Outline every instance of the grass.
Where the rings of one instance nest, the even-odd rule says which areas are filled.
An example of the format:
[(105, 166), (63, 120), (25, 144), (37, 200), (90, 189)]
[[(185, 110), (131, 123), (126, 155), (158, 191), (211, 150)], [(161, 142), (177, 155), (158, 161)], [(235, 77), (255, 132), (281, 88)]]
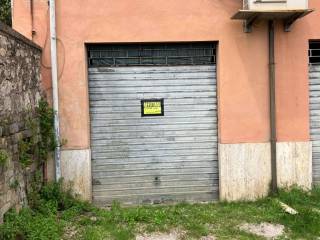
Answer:
[[(62, 192), (61, 183), (49, 185), (43, 188), (37, 196), (33, 198), (32, 208), (25, 208), (18, 214), (12, 211), (6, 215), (5, 222), (0, 228), (0, 239), (30, 239), (34, 240), (41, 239), (78, 239), (89, 240), (112, 239), (121, 240), (134, 239), (136, 234), (148, 232), (165, 232), (174, 229), (178, 229), (185, 232), (185, 239), (198, 239), (202, 236), (213, 235), (219, 239), (263, 239), (239, 230), (238, 225), (244, 223), (254, 223), (267, 222), (285, 225), (286, 231), (282, 239), (317, 239), (320, 235), (320, 188), (318, 187), (309, 192), (305, 192), (297, 188), (287, 191), (281, 191), (276, 195), (252, 202), (193, 204), (182, 203), (168, 206), (144, 206), (128, 208), (123, 208), (115, 202), (109, 210), (99, 209), (89, 204), (74, 199), (69, 192)], [(299, 215), (291, 215), (284, 212), (278, 204), (278, 200), (283, 201), (298, 211)]]

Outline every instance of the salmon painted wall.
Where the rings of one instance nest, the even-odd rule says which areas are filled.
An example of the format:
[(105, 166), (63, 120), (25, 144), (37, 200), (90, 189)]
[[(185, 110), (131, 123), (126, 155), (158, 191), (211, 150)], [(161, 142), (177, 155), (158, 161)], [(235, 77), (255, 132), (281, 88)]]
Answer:
[[(173, 1), (151, 0), (89, 0), (57, 0), (57, 25), (59, 64), (60, 111), (62, 137), (69, 141), (65, 148), (72, 149), (90, 148), (90, 133), (88, 95), (88, 85), (85, 43), (140, 42), (213, 41), (219, 41), (218, 54), (219, 133), (220, 143), (252, 143), (269, 141), (268, 54), (267, 22), (256, 22), (252, 33), (248, 34), (243, 33), (242, 22), (229, 19), (241, 6), (242, 0), (177, 0)], [(309, 141), (308, 78), (308, 39), (320, 39), (320, 0), (310, 0), (310, 8), (319, 9), (307, 17), (297, 22), (290, 33), (283, 32), (282, 24), (278, 23), (276, 34), (277, 128), (279, 141)], [(33, 37), (35, 42), (44, 47), (43, 66), (44, 87), (50, 93), (50, 59), (48, 33), (48, 6), (46, 0), (34, 0), (34, 12), (33, 29), (37, 32)], [(14, 12), (13, 27), (30, 38), (31, 21), (20, 18), (31, 19), (29, 4), (30, 0), (14, 0)]]
[(292, 31), (287, 33), (283, 32), (283, 26), (279, 24), (276, 34), (276, 88), (277, 120), (277, 132), (279, 141), (309, 141), (309, 91), (308, 60), (308, 56), (309, 40), (320, 40), (320, 0), (309, 0), (309, 8), (315, 9), (315, 12), (296, 22), (292, 27)]

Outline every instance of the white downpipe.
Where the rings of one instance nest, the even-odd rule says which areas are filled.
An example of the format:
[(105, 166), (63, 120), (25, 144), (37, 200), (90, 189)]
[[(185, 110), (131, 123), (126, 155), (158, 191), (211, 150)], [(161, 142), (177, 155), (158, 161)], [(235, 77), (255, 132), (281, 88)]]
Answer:
[(56, 28), (55, 5), (55, 0), (49, 0), (50, 10), (50, 27), (51, 49), (51, 64), (52, 86), (52, 92), (53, 102), (54, 118), (55, 138), (57, 146), (56, 145), (55, 154), (55, 176), (57, 182), (61, 177), (60, 150), (60, 135), (59, 112), (59, 103), (58, 84), (58, 80), (57, 57), (57, 47)]

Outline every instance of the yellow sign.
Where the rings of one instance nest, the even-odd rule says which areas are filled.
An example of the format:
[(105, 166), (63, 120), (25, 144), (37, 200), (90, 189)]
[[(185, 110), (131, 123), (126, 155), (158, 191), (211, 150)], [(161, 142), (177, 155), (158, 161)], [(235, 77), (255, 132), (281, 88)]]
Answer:
[(163, 115), (163, 100), (161, 99), (159, 100), (142, 100), (142, 116), (156, 116)]
[(144, 102), (144, 114), (146, 115), (153, 114), (151, 115), (157, 114), (161, 114), (162, 112), (161, 106), (161, 102)]

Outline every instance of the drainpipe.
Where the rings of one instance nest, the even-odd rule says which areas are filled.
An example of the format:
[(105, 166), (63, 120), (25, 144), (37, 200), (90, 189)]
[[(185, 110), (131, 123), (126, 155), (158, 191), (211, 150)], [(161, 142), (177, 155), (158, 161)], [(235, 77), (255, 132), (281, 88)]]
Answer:
[(275, 88), (275, 45), (274, 20), (269, 20), (268, 27), (269, 49), (269, 86), (270, 116), (270, 129), (271, 151), (271, 162), (272, 184), (272, 191), (273, 193), (277, 192), (277, 169), (276, 154), (277, 156), (276, 147), (276, 104), (275, 97), (276, 99)]
[(14, 12), (14, 0), (11, 0), (10, 4), (11, 8), (11, 25), (13, 26)]
[(33, 41), (34, 37), (34, 36), (36, 32), (35, 33), (34, 24), (34, 4), (33, 0), (30, 0), (30, 4), (31, 20), (31, 37)]
[(55, 0), (49, 0), (50, 14), (50, 28), (51, 50), (51, 65), (52, 87), (53, 108), (54, 112), (54, 121), (55, 139), (56, 143), (55, 154), (55, 176), (57, 182), (61, 177), (61, 166), (60, 161), (61, 163), (60, 154), (60, 135), (59, 112), (59, 107), (58, 90), (57, 57), (57, 47), (56, 28), (55, 5)]

